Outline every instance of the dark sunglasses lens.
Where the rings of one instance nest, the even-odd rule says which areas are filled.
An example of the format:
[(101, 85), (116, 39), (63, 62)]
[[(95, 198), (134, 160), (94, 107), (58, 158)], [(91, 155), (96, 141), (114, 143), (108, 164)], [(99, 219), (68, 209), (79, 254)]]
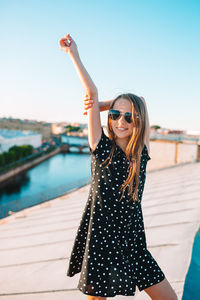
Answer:
[(120, 114), (120, 112), (118, 111), (113, 110), (109, 112), (109, 116), (110, 115), (112, 120), (117, 120), (119, 118)]
[(125, 114), (125, 120), (129, 123), (133, 122), (132, 121), (132, 115), (130, 114)]

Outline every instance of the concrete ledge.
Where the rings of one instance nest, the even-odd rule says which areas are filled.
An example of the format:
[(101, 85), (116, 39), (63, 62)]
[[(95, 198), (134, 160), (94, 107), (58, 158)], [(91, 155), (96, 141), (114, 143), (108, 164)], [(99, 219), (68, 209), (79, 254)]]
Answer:
[[(87, 295), (82, 294), (77, 288), (80, 273), (71, 278), (66, 276), (66, 271), (68, 264), (68, 260), (79, 223), (88, 196), (89, 188), (88, 185), (66, 195), (25, 210), (6, 218), (6, 221), (0, 223), (0, 284), (1, 288), (0, 295), (2, 299), (17, 300), (46, 299), (66, 300), (87, 299)], [(190, 262), (193, 240), (200, 223), (200, 205), (199, 201), (200, 189), (200, 163), (189, 163), (147, 173), (145, 188), (142, 203), (147, 242), (149, 250), (155, 258), (181, 300), (185, 278)], [(145, 292), (140, 292), (137, 288), (137, 294), (133, 297), (129, 296), (130, 299), (150, 299)], [(118, 295), (113, 299), (122, 300), (125, 296)]]

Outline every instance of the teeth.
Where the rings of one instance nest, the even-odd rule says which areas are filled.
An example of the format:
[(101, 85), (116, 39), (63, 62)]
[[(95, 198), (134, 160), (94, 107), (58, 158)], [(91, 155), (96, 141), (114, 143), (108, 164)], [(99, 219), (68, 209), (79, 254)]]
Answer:
[(118, 130), (125, 131), (127, 129), (123, 128), (117, 128)]

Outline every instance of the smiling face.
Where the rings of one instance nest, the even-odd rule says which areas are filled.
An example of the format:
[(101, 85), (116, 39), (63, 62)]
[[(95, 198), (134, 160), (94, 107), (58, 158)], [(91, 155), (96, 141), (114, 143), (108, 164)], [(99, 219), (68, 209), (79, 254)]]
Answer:
[[(111, 125), (116, 138), (125, 139), (126, 139), (132, 135), (133, 129), (134, 128), (133, 123), (129, 123), (125, 120), (124, 115), (120, 115), (120, 117), (116, 120), (112, 120), (111, 118)], [(118, 110), (123, 113), (130, 112), (128, 113), (132, 113), (132, 105), (130, 101), (126, 99), (122, 98), (119, 98), (114, 104), (113, 109)]]

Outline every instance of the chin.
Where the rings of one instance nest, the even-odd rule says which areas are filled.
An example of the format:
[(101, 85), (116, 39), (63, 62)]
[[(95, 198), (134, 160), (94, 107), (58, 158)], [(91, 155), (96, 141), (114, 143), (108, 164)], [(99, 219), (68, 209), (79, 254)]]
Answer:
[(132, 133), (128, 130), (123, 132), (118, 131), (120, 130), (115, 129), (114, 132), (115, 135), (120, 138), (126, 138), (130, 136), (131, 134)]

